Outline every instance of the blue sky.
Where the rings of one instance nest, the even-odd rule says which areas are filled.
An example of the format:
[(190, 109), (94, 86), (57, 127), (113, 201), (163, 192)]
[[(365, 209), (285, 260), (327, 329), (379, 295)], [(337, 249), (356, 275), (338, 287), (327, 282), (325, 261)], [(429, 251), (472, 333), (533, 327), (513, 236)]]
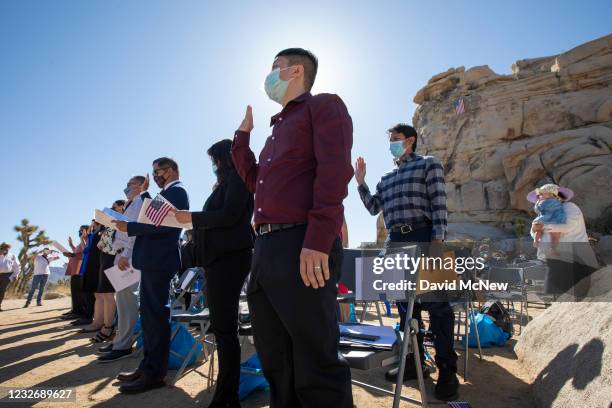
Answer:
[[(251, 140), (257, 155), (270, 132), (269, 119), (280, 107), (266, 98), (261, 85), (278, 50), (295, 46), (311, 49), (320, 59), (319, 75), (313, 92), (335, 92), (345, 100), (354, 122), (353, 158), (364, 154), (368, 167), (367, 179), (372, 186), (391, 163), (384, 129), (398, 122), (411, 122), (414, 109), (413, 96), (432, 76), (451, 67), (487, 64), (498, 73), (509, 73), (514, 60), (555, 54), (611, 32), (612, 1), (536, 1), (426, 1), (306, 1), (302, 2), (210, 1), (52, 1), (4, 0), (0, 2), (0, 137), (3, 177), (0, 241), (16, 242), (12, 228), (24, 217), (43, 227), (52, 238), (65, 242), (68, 234), (76, 235), (77, 226), (91, 219), (93, 208), (108, 206), (122, 195), (122, 189), (129, 176), (150, 171), (152, 159), (166, 154), (177, 159), (194, 209), (200, 209), (214, 182), (206, 150), (215, 141), (232, 136), (248, 103), (254, 106), (255, 126)], [(345, 205), (351, 245), (375, 238), (375, 219), (361, 206), (353, 179)]]

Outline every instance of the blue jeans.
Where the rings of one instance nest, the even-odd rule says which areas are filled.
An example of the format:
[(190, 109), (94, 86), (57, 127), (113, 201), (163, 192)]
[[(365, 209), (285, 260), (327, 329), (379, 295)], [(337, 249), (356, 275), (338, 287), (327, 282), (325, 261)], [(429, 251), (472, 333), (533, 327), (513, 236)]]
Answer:
[(45, 288), (49, 275), (42, 274), (40, 275), (34, 275), (29, 293), (27, 299), (27, 303), (29, 304), (33, 297), (34, 293), (37, 287), (39, 289), (37, 297), (37, 304), (41, 304)]

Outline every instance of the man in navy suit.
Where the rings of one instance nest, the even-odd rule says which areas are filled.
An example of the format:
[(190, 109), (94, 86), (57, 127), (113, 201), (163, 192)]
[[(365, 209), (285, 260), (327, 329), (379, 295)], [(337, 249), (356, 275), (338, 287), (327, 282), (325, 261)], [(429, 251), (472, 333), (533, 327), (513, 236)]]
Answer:
[[(133, 222), (128, 223), (115, 221), (118, 230), (125, 232), (130, 236), (136, 236), (132, 260), (134, 268), (141, 270), (140, 299), (140, 309), (144, 343), (144, 357), (136, 371), (119, 374), (118, 378), (122, 383), (119, 390), (124, 393), (139, 393), (163, 386), (167, 369), (170, 345), (170, 311), (168, 305), (169, 287), (171, 279), (180, 269), (180, 253), (179, 240), (181, 229)], [(189, 210), (188, 194), (179, 179), (178, 165), (173, 159), (162, 157), (153, 162), (154, 181), (162, 190), (160, 194), (179, 210)], [(142, 198), (152, 198), (145, 191)]]

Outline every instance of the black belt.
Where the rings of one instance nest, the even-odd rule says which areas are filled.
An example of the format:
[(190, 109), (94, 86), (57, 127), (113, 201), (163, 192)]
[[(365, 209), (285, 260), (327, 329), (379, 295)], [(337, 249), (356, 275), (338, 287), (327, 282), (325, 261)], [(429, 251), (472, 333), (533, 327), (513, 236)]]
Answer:
[(411, 232), (419, 229), (431, 227), (432, 223), (429, 221), (425, 221), (423, 222), (413, 223), (411, 224), (397, 225), (391, 228), (389, 232), (407, 234)]
[(256, 232), (260, 235), (264, 235), (268, 233), (280, 231), (289, 229), (294, 228), (300, 226), (306, 225), (306, 223), (289, 223), (287, 224), (261, 224), (256, 227)]

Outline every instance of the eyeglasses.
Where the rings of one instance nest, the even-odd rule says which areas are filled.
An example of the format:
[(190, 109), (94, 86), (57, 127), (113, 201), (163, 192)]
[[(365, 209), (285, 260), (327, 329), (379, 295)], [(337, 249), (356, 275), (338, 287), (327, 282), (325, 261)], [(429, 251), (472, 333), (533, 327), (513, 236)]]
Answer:
[(154, 176), (158, 176), (162, 174), (171, 167), (168, 166), (167, 167), (159, 168), (154, 170), (153, 172)]

